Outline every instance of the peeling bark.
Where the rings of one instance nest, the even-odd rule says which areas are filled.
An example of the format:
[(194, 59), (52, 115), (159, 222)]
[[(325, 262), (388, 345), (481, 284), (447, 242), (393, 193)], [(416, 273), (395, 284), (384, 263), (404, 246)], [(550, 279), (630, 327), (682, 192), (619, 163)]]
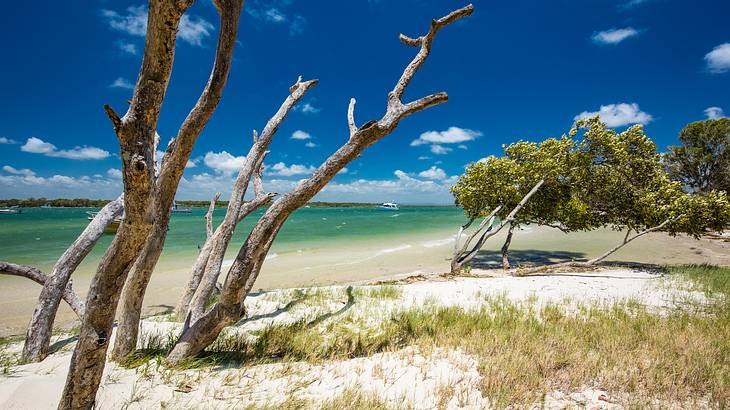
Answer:
[[(475, 257), (486, 241), (488, 239), (500, 232), (502, 228), (508, 224), (512, 224), (517, 214), (546, 181), (541, 179), (533, 187), (499, 224), (495, 226), (493, 224), (497, 214), (502, 209), (501, 205), (495, 208), (482, 222), (478, 228), (474, 231), (463, 245), (455, 251), (454, 255), (451, 262), (451, 274), (457, 274), (463, 270), (464, 266), (470, 262)], [(481, 235), (475, 244), (470, 248), (471, 241), (479, 235)]]
[[(48, 282), (49, 277), (37, 268), (31, 266), (14, 264), (8, 262), (0, 261), (0, 274), (4, 274), (22, 277), (29, 279), (43, 286)], [(61, 298), (67, 303), (80, 319), (83, 317), (84, 311), (84, 302), (74, 293), (71, 280), (70, 279), (60, 293)]]
[[(401, 100), (407, 85), (429, 55), (434, 37), (441, 28), (472, 13), (474, 7), (470, 5), (437, 20), (432, 20), (428, 34), (414, 39), (401, 35), (401, 41), (408, 45), (420, 47), (416, 56), (406, 68), (394, 88), (389, 94), (386, 112), (381, 119), (367, 122), (353, 132), (351, 127), (349, 140), (327, 159), (314, 173), (311, 177), (299, 183), (297, 187), (274, 202), (255, 225), (230, 268), (219, 300), (210, 310), (183, 332), (167, 359), (170, 366), (198, 353), (214, 341), (224, 327), (241, 319), (245, 315), (244, 300), (257, 278), (266, 255), (280, 229), (291, 213), (302, 206), (315, 195), (346, 165), (355, 159), (368, 147), (393, 131), (402, 118), (448, 100), (447, 93), (436, 93), (405, 104)], [(348, 114), (348, 123), (354, 124), (354, 114)], [(352, 100), (350, 106), (355, 110)]]
[[(27, 331), (21, 359), (25, 362), (36, 362), (41, 361), (47, 356), (55, 318), (62, 297), (70, 287), (69, 283), (71, 275), (92, 249), (102, 235), (107, 226), (123, 212), (123, 198), (120, 197), (104, 206), (97, 214), (73, 243), (56, 262), (49, 276), (42, 284), (42, 288)], [(83, 311), (83, 303), (80, 303), (81, 311)], [(81, 319), (82, 315), (76, 312)]]

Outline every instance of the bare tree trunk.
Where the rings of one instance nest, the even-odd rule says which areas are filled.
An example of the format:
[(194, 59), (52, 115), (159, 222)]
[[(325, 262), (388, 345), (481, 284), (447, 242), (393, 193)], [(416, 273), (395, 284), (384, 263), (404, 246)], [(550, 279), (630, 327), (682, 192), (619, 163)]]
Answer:
[(630, 236), (632, 229), (628, 229), (622, 241), (618, 244), (599, 256), (587, 261), (572, 261), (553, 264), (540, 266), (519, 272), (522, 276), (558, 268), (569, 267), (591, 267), (599, 263), (629, 243), (638, 238), (651, 232), (660, 230), (669, 224), (675, 222), (683, 216), (681, 215), (675, 217), (669, 218), (658, 225), (636, 233), (634, 236)]
[[(267, 123), (259, 137), (254, 130), (254, 143), (246, 156), (246, 160), (240, 171), (233, 188), (225, 217), (217, 229), (211, 240), (211, 248), (202, 279), (191, 300), (189, 312), (190, 318), (187, 322), (194, 323), (204, 314), (206, 305), (219, 277), (222, 263), (226, 251), (236, 227), (241, 220), (260, 206), (270, 201), (274, 197), (263, 192), (261, 177), (263, 160), (269, 145), (279, 127), (288, 114), (308, 90), (317, 84), (317, 80), (302, 82), (300, 76), (296, 83), (290, 89), (290, 93), (278, 110)], [(243, 202), (249, 183), (253, 178), (256, 198), (247, 204)], [(257, 202), (261, 202), (259, 206), (255, 206)]]
[(511, 242), (515, 225), (514, 223), (510, 223), (510, 226), (507, 235), (506, 239), (501, 249), (502, 259), (502, 266), (503, 270), (510, 270), (509, 253), (509, 249)]
[(210, 204), (209, 209), (205, 216), (206, 222), (206, 240), (201, 248), (197, 259), (192, 269), (190, 281), (175, 309), (175, 314), (178, 320), (184, 320), (188, 310), (190, 301), (201, 280), (210, 252), (211, 238), (213, 234), (213, 213), (215, 205), (221, 194), (216, 193)]
[[(220, 16), (220, 27), (217, 47), (212, 72), (204, 89), (195, 105), (183, 122), (174, 140), (168, 147), (163, 159), (159, 177), (156, 184), (155, 211), (155, 223), (125, 285), (124, 297), (120, 311), (120, 324), (112, 358), (118, 359), (133, 351), (136, 346), (140, 318), (144, 295), (152, 273), (162, 251), (171, 213), (171, 208), (176, 190), (195, 141), (220, 101), (230, 70), (240, 15), (243, 5), (243, 0), (216, 0), (215, 4)], [(187, 0), (186, 8), (194, 1)]]
[[(467, 264), (472, 260), (483, 246), (486, 240), (497, 234), (504, 226), (513, 222), (517, 214), (544, 183), (545, 179), (540, 179), (533, 187), (511, 211), (504, 220), (503, 220), (496, 226), (492, 225), (494, 219), (502, 206), (495, 208), (489, 216), (482, 223), (461, 248), (455, 253), (451, 263), (451, 274), (458, 274), (463, 268)], [(468, 248), (472, 239), (483, 231), (479, 239), (471, 249)], [(488, 220), (489, 224), (485, 224)]]
[(167, 148), (159, 179), (155, 182), (154, 161), (155, 138), (157, 123), (172, 69), (178, 26), (183, 13), (191, 6), (194, 0), (150, 0), (148, 13), (145, 49), (141, 68), (127, 114), (121, 119), (109, 106), (105, 106), (120, 143), (125, 197), (125, 219), (116, 236), (100, 263), (90, 288), (78, 343), (73, 355), (59, 409), (92, 409), (103, 370), (115, 312), (123, 285), (133, 264), (140, 254), (155, 223), (164, 217), (169, 208), (195, 141), (220, 99), (229, 72), (243, 0), (215, 0), (216, 9), (222, 17), (214, 68), (205, 90), (179, 130), (177, 137)]
[(349, 140), (322, 164), (311, 177), (299, 183), (297, 187), (274, 202), (255, 225), (230, 268), (219, 300), (210, 310), (183, 332), (167, 359), (168, 365), (173, 365), (200, 352), (213, 341), (224, 327), (239, 320), (245, 315), (244, 299), (253, 286), (272, 243), (288, 216), (318, 193), (341, 169), (360, 155), (366, 148), (392, 132), (401, 120), (407, 116), (448, 100), (446, 93), (433, 94), (406, 104), (401, 101), (406, 87), (429, 55), (434, 37), (441, 28), (472, 13), (474, 7), (470, 5), (437, 20), (432, 20), (428, 34), (414, 39), (401, 35), (401, 42), (411, 46), (420, 47), (418, 54), (406, 68), (393, 90), (389, 93), (386, 113), (380, 120), (368, 122), (358, 128), (354, 125), (354, 101), (351, 100), (348, 112)]
[(123, 198), (120, 197), (104, 206), (74, 242), (57, 261), (48, 277), (44, 282), (28, 328), (22, 354), (22, 361), (27, 362), (37, 362), (42, 360), (47, 356), (55, 318), (62, 297), (72, 274), (92, 249), (108, 225), (121, 214), (123, 207)]
[[(6, 274), (16, 276), (24, 277), (33, 281), (43, 286), (47, 282), (49, 277), (35, 267), (24, 265), (20, 265), (2, 261), (0, 261), (0, 274)], [(70, 279), (60, 293), (63, 300), (67, 303), (80, 319), (83, 317), (84, 311), (84, 302), (74, 293), (71, 280)]]

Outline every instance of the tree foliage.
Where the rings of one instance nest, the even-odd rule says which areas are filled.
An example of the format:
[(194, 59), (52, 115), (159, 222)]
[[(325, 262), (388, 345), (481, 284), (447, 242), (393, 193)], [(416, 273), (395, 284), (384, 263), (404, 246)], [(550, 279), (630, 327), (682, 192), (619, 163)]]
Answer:
[(669, 151), (664, 158), (668, 172), (673, 180), (679, 181), (692, 190), (701, 193), (707, 193), (714, 190), (730, 192), (730, 118), (720, 118), (696, 122), (688, 124), (680, 133), (679, 138), (682, 145), (669, 147)]

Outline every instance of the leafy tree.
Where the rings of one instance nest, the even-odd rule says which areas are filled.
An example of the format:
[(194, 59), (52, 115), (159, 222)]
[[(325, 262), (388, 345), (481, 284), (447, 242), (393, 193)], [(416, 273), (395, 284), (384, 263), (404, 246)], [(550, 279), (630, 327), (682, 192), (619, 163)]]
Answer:
[(673, 180), (681, 182), (696, 192), (707, 193), (713, 190), (719, 190), (730, 192), (730, 118), (720, 118), (690, 123), (680, 132), (679, 139), (683, 145), (669, 147), (669, 151), (664, 158), (667, 170)]

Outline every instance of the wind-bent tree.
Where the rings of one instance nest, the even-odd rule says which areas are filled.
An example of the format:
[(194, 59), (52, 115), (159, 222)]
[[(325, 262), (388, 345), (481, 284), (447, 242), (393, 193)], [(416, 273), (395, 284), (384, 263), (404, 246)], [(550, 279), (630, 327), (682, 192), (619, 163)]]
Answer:
[(586, 204), (592, 223), (626, 232), (622, 241), (602, 254), (586, 261), (573, 261), (529, 269), (523, 274), (558, 267), (569, 266), (588, 267), (597, 264), (632, 241), (651, 232), (660, 231), (673, 235), (682, 234), (698, 237), (708, 232), (722, 230), (730, 220), (730, 208), (725, 192), (712, 191), (702, 196), (685, 194), (680, 183), (671, 181), (665, 172), (654, 142), (644, 134), (643, 127), (638, 124), (620, 133), (608, 128), (597, 118), (579, 121), (571, 132), (576, 133), (580, 129), (586, 129), (578, 155), (583, 157), (582, 161), (590, 163), (581, 177), (580, 183), (573, 186), (574, 194)]
[(161, 107), (164, 100), (173, 64), (178, 26), (183, 15), (195, 0), (149, 0), (145, 47), (141, 67), (127, 112), (121, 119), (110, 106), (105, 107), (119, 141), (123, 177), (125, 218), (114, 239), (101, 260), (89, 290), (78, 342), (74, 351), (63, 394), (59, 405), (60, 409), (92, 408), (103, 371), (114, 318), (121, 291), (130, 270), (134, 271), (132, 285), (143, 290), (149, 277), (147, 272), (157, 259), (163, 243), (174, 195), (195, 141), (217, 106), (229, 74), (243, 0), (213, 0), (220, 17), (218, 43), (211, 75), (199, 99), (182, 124), (175, 138), (167, 147), (158, 177), (155, 172), (156, 129)]
[(669, 147), (669, 152), (665, 154), (664, 159), (668, 173), (672, 179), (680, 182), (695, 192), (702, 193), (707, 193), (714, 190), (730, 192), (730, 118), (720, 118), (696, 122), (688, 124), (680, 133), (679, 138), (682, 145)]
[(50, 274), (46, 275), (37, 268), (4, 262), (0, 262), (0, 273), (26, 277), (40, 284), (42, 288), (27, 331), (22, 354), (22, 362), (34, 362), (41, 361), (47, 356), (54, 323), (58, 308), (62, 299), (66, 301), (81, 320), (83, 316), (84, 308), (84, 302), (74, 293), (70, 277), (79, 265), (89, 253), (102, 235), (109, 224), (123, 212), (123, 201), (120, 197), (105, 205), (95, 216), (84, 230), (55, 263)]
[[(445, 26), (471, 14), (474, 6), (469, 5), (432, 22), (428, 33), (414, 39), (401, 34), (400, 39), (404, 44), (420, 48), (417, 55), (408, 65), (388, 97), (386, 112), (381, 119), (369, 121), (358, 127), (354, 117), (355, 100), (351, 99), (348, 112), (349, 139), (318, 168), (311, 177), (302, 181), (291, 191), (274, 201), (253, 228), (229, 270), (219, 300), (197, 320), (186, 325), (178, 341), (168, 356), (167, 363), (173, 365), (200, 352), (213, 342), (225, 327), (242, 319), (246, 314), (244, 301), (254, 284), (269, 249), (277, 234), (291, 213), (302, 206), (322, 189), (342, 168), (355, 159), (368, 147), (392, 132), (403, 118), (430, 107), (444, 103), (448, 100), (447, 94), (443, 92), (430, 95), (408, 103), (402, 103), (403, 94), (409, 83), (428, 57), (436, 34)], [(256, 163), (260, 158), (247, 158), (247, 162)], [(251, 166), (247, 172), (251, 173), (256, 167)]]
[[(509, 225), (506, 241), (502, 247), (502, 264), (504, 269), (509, 269), (508, 251), (515, 228), (523, 224), (532, 223), (557, 227), (565, 231), (583, 229), (587, 226), (587, 220), (583, 218), (582, 205), (572, 194), (571, 186), (578, 174), (579, 165), (575, 157), (576, 144), (573, 138), (564, 136), (558, 139), (551, 138), (539, 143), (521, 141), (507, 146), (503, 157), (491, 156), (470, 165), (451, 190), (458, 205), (462, 206), (469, 219), (458, 231), (451, 267), (452, 273), (457, 273), (473, 260), (486, 241)], [(462, 233), (482, 216), (482, 223), (461, 243)], [(494, 226), (497, 217), (500, 222)]]

